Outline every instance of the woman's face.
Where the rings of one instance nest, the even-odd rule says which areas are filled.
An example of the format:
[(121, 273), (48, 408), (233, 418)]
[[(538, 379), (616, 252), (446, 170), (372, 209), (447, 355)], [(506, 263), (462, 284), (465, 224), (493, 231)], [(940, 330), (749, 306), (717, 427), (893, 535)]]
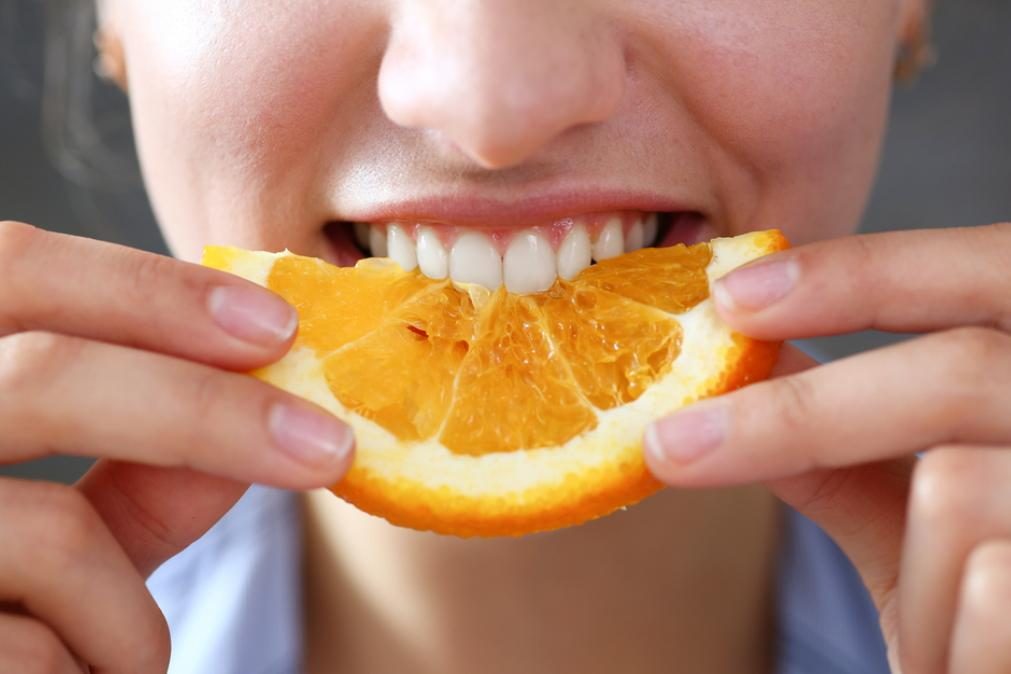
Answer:
[(171, 247), (181, 258), (196, 259), (207, 242), (263, 249), (284, 249), (345, 261), (352, 257), (349, 222), (433, 223), (450, 246), (463, 227), (486, 228), (497, 246), (519, 227), (537, 226), (550, 233), (584, 221), (594, 233), (614, 213), (628, 223), (656, 211), (670, 214), (668, 240), (684, 240), (779, 226), (795, 243), (838, 235), (854, 229), (870, 188), (883, 131), (898, 40), (922, 8), (920, 0), (334, 0), (291, 0), (282, 6), (273, 0), (179, 0), (157, 3), (106, 0), (102, 8), (106, 29), (122, 42), (138, 145), (149, 192)]

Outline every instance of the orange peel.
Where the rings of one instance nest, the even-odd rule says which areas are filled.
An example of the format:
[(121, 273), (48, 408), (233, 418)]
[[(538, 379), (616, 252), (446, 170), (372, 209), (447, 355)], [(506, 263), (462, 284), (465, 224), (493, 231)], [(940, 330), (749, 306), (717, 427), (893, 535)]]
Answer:
[(426, 278), (416, 271), (406, 272), (386, 258), (369, 258), (348, 269), (288, 253), (250, 252), (234, 248), (207, 247), (203, 264), (236, 274), (274, 290), (296, 307), (300, 321), (295, 345), (283, 359), (251, 374), (323, 407), (353, 426), (358, 453), (351, 470), (331, 491), (360, 508), (402, 526), (462, 536), (518, 535), (578, 524), (635, 503), (662, 486), (647, 472), (642, 453), (642, 435), (649, 422), (686, 405), (769, 376), (780, 344), (754, 340), (732, 331), (718, 316), (708, 293), (714, 281), (740, 265), (788, 246), (783, 234), (771, 229), (689, 246), (640, 250), (590, 266), (570, 282), (559, 280), (545, 293), (521, 296)]

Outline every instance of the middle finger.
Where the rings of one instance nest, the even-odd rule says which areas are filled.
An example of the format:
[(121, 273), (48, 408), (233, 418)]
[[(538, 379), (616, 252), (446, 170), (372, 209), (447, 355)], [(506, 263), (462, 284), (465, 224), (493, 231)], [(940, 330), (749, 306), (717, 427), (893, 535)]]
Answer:
[(152, 674), (163, 670), (168, 658), (168, 635), (164, 619), (135, 568), (79, 491), (67, 486), (2, 479), (0, 483), (0, 538), (6, 542), (0, 548), (0, 599), (20, 604), (31, 615), (44, 622), (64, 640), (73, 653), (94, 667), (95, 674)]
[(946, 670), (948, 646), (957, 609), (961, 580), (970, 552), (981, 542), (990, 538), (1011, 537), (1011, 450), (991, 448), (947, 447), (929, 451), (918, 464), (913, 479), (899, 584), (900, 646), (906, 671), (928, 674), (943, 674)]
[(1011, 386), (1011, 335), (980, 328), (965, 328), (926, 336), (835, 362), (791, 376), (758, 383), (732, 393), (698, 403), (656, 423), (646, 434), (647, 461), (655, 475), (669, 484), (695, 486), (769, 481), (821, 468), (834, 468), (906, 456), (927, 447), (948, 443), (1002, 443), (1011, 437)]

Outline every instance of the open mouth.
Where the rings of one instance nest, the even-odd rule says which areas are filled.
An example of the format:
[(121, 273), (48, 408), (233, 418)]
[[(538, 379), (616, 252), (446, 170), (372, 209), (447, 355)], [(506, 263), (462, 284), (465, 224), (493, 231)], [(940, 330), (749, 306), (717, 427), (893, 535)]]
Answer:
[(339, 264), (352, 264), (363, 257), (389, 257), (407, 271), (417, 269), (427, 277), (438, 280), (449, 278), (456, 282), (479, 284), (493, 290), (503, 285), (511, 292), (521, 294), (545, 291), (558, 279), (571, 280), (590, 264), (643, 248), (694, 243), (711, 238), (714, 232), (703, 215), (692, 211), (672, 212), (613, 211), (580, 215), (526, 228), (499, 228), (469, 227), (437, 222), (391, 222), (373, 223), (330, 222), (324, 229), (331, 243), (330, 261)]

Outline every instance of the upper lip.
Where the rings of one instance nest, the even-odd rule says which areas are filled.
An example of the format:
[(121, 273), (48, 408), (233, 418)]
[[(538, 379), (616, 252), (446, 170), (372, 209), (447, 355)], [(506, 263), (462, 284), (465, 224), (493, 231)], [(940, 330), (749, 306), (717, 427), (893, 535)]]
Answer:
[(575, 191), (524, 194), (521, 198), (506, 200), (481, 196), (465, 196), (457, 194), (430, 196), (375, 204), (356, 211), (340, 214), (343, 221), (372, 223), (399, 222), (425, 222), (449, 224), (469, 227), (504, 228), (550, 224), (559, 220), (592, 213), (617, 211), (670, 212), (701, 210), (695, 205), (655, 193), (600, 189)]

